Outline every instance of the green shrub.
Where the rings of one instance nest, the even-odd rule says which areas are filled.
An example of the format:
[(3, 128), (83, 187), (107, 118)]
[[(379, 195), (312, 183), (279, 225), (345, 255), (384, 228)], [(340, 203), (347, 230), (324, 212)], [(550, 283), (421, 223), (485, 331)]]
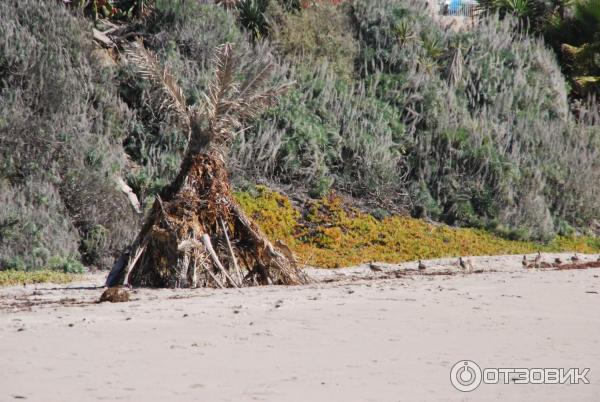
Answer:
[[(584, 226), (600, 213), (598, 198), (598, 126), (576, 121), (570, 113), (566, 85), (552, 52), (539, 40), (520, 33), (512, 19), (487, 18), (470, 31), (458, 33), (441, 29), (421, 6), (405, 1), (386, 0), (378, 2), (355, 0), (349, 4), (359, 47), (358, 61), (344, 64), (358, 69), (349, 74), (330, 69), (328, 57), (312, 58), (311, 47), (296, 38), (300, 35), (285, 35), (286, 30), (305, 31), (321, 22), (317, 16), (321, 8), (289, 16), (279, 34), (279, 52), (296, 67), (281, 72), (297, 82), (296, 88), (285, 97), (279, 106), (256, 123), (254, 129), (245, 133), (233, 155), (240, 171), (288, 183), (301, 184), (313, 195), (322, 195), (320, 189), (329, 187), (359, 196), (374, 194), (395, 200), (411, 210), (417, 216), (429, 216), (452, 224), (486, 227), (491, 222), (499, 222), (507, 229), (502, 232), (511, 237), (547, 239), (557, 232), (556, 218), (576, 227)], [(310, 24), (293, 24), (308, 17), (319, 20)], [(355, 81), (347, 81), (347, 76), (356, 77)]]
[(78, 261), (70, 258), (54, 257), (49, 260), (48, 264), (48, 268), (53, 271), (57, 271), (69, 274), (81, 274), (85, 272), (85, 269), (82, 264)]
[[(551, 51), (539, 40), (518, 32), (510, 18), (500, 21), (494, 17), (484, 20), (472, 30), (460, 33), (443, 31), (428, 18), (425, 11), (407, 2), (384, 1), (376, 3), (357, 0), (353, 2), (355, 16), (360, 28), (362, 75), (373, 84), (375, 95), (396, 107), (407, 129), (408, 181), (424, 183), (429, 193), (441, 208), (441, 218), (448, 222), (478, 226), (496, 218), (523, 236), (545, 238), (555, 233), (553, 217), (561, 217), (576, 226), (600, 212), (598, 203), (591, 194), (597, 194), (597, 145), (590, 146), (599, 133), (597, 129), (579, 124), (570, 114), (565, 83)], [(419, 191), (412, 194), (412, 199), (423, 200), (422, 186), (413, 187)], [(575, 164), (579, 170), (581, 176), (575, 173)]]
[(361, 84), (349, 84), (344, 80), (340, 80), (325, 67), (317, 71), (290, 71), (289, 75), (297, 82), (296, 87), (283, 97), (279, 105), (254, 124), (253, 128), (242, 135), (232, 155), (245, 172), (289, 183), (293, 182), (311, 190), (326, 185), (360, 196), (372, 191), (376, 191), (390, 195), (404, 184), (399, 174), (404, 162), (402, 141), (405, 127), (398, 121), (398, 114), (386, 104), (370, 96)]
[[(79, 238), (78, 232), (70, 220), (59, 193), (55, 187), (44, 181), (36, 180), (28, 180), (25, 184), (13, 186), (6, 181), (0, 181), (0, 237), (0, 255), (4, 261), (19, 261), (19, 269), (32, 268), (41, 268), (47, 263), (49, 255), (77, 255)], [(1, 264), (8, 268), (17, 269), (12, 263)]]
[(17, 256), (8, 259), (0, 262), (2, 270), (24, 271), (28, 268), (25, 262), (21, 257)]
[(251, 34), (252, 38), (259, 39), (267, 36), (270, 29), (266, 14), (270, 1), (268, 0), (241, 0), (237, 6), (237, 9), (239, 13), (239, 20), (241, 25)]
[(124, 158), (121, 143), (129, 125), (129, 111), (118, 98), (113, 81), (113, 70), (98, 63), (90, 37), (91, 25), (72, 16), (65, 7), (58, 5), (50, 7), (44, 2), (33, 0), (2, 2), (0, 6), (0, 153), (0, 195), (3, 199), (0, 211), (0, 255), (6, 258), (21, 257), (28, 267), (38, 267), (46, 262), (48, 255), (70, 256), (78, 254), (78, 249), (89, 230), (99, 224), (108, 229), (107, 239), (94, 260), (86, 262), (104, 266), (111, 264), (113, 257), (131, 238), (136, 229), (136, 221), (124, 195), (117, 190), (114, 179), (120, 173)]
[(358, 45), (353, 35), (353, 27), (349, 15), (344, 7), (324, 4), (318, 7), (312, 7), (298, 13), (290, 14), (283, 20), (282, 26), (275, 28), (275, 34), (273, 39), (280, 53), (296, 64), (313, 65), (327, 64), (331, 70), (340, 77), (348, 79), (353, 78), (355, 59), (358, 49)]

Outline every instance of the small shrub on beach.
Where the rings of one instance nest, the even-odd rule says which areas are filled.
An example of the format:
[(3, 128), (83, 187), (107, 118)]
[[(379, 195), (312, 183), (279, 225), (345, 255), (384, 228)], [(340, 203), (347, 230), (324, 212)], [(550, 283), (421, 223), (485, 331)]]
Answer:
[(69, 274), (84, 274), (85, 270), (84, 266), (77, 260), (70, 258), (66, 258), (55, 257), (50, 259), (48, 263), (48, 267), (53, 271), (62, 272)]

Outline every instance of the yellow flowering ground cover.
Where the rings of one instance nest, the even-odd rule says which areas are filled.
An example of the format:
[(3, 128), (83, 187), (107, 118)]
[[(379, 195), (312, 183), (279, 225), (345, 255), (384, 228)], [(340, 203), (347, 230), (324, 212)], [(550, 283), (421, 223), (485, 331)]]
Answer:
[(236, 198), (244, 209), (259, 225), (272, 240), (282, 240), (291, 248), (303, 264), (328, 268), (348, 266), (371, 261), (395, 263), (406, 261), (464, 255), (488, 255), (532, 253), (538, 251), (572, 251), (593, 253), (600, 250), (600, 240), (592, 237), (558, 237), (548, 243), (508, 240), (480, 229), (456, 228), (445, 225), (428, 223), (422, 220), (404, 216), (394, 215), (380, 220), (371, 215), (345, 205), (340, 197), (331, 196), (312, 202), (302, 213), (294, 207), (288, 198), (263, 186), (258, 186), (256, 193), (236, 192)]

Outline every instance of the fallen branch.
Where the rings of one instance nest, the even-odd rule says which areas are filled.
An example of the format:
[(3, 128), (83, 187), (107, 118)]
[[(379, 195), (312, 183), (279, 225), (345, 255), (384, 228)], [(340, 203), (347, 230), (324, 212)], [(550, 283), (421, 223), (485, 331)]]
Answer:
[(92, 28), (93, 38), (105, 46), (111, 48), (116, 46), (115, 44), (105, 33), (98, 30), (94, 28)]
[(202, 240), (204, 244), (206, 249), (212, 258), (213, 262), (230, 282), (236, 288), (240, 287), (236, 283), (227, 272), (226, 270), (220, 261), (212, 245), (209, 234), (202, 234)]
[(210, 268), (206, 267), (205, 268), (205, 272), (207, 272), (217, 285), (220, 288), (224, 288), (223, 284), (219, 281), (217, 277), (211, 272)]
[(220, 222), (226, 241), (229, 255), (232, 262), (234, 266), (238, 279), (240, 285), (242, 285), (243, 281), (243, 279), (241, 271), (237, 262), (236, 256), (235, 256), (232, 245), (229, 238), (226, 227), (223, 220), (221, 219), (220, 218)]
[(141, 208), (139, 200), (132, 188), (124, 181), (122, 177), (116, 175), (115, 179), (119, 188), (127, 197), (131, 205), (134, 209), (136, 213), (141, 214)]
[(165, 222), (169, 228), (173, 228), (172, 227), (167, 214), (162, 200), (159, 194), (158, 196), (157, 194), (156, 198), (158, 202), (161, 209), (162, 214)]
[(126, 286), (129, 286), (128, 279), (132, 269), (135, 265), (142, 254), (145, 250), (148, 242), (147, 238), (145, 238), (141, 245), (138, 248), (134, 257), (128, 264), (125, 270), (124, 282), (122, 283)]

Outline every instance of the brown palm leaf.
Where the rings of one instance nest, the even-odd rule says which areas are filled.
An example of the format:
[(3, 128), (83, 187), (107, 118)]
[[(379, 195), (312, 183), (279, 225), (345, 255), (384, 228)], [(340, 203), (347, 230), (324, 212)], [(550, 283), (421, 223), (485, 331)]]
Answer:
[(242, 126), (244, 122), (256, 116), (267, 108), (273, 106), (279, 97), (289, 88), (291, 84), (285, 84), (275, 87), (267, 87), (273, 70), (273, 66), (270, 62), (262, 65), (257, 73), (249, 75), (240, 85), (236, 79), (239, 73), (240, 67), (239, 59), (235, 58), (231, 44), (223, 44), (216, 49), (213, 63), (215, 67), (214, 77), (205, 96), (205, 106), (203, 114), (208, 126), (208, 138), (216, 145), (221, 145), (232, 139)]
[(137, 40), (125, 46), (125, 53), (129, 61), (134, 64), (138, 73), (143, 78), (151, 81), (158, 91), (160, 97), (159, 101), (162, 109), (176, 112), (182, 119), (186, 127), (190, 127), (189, 112), (185, 97), (176, 80), (169, 70), (161, 65), (156, 56), (145, 48), (141, 40)]

